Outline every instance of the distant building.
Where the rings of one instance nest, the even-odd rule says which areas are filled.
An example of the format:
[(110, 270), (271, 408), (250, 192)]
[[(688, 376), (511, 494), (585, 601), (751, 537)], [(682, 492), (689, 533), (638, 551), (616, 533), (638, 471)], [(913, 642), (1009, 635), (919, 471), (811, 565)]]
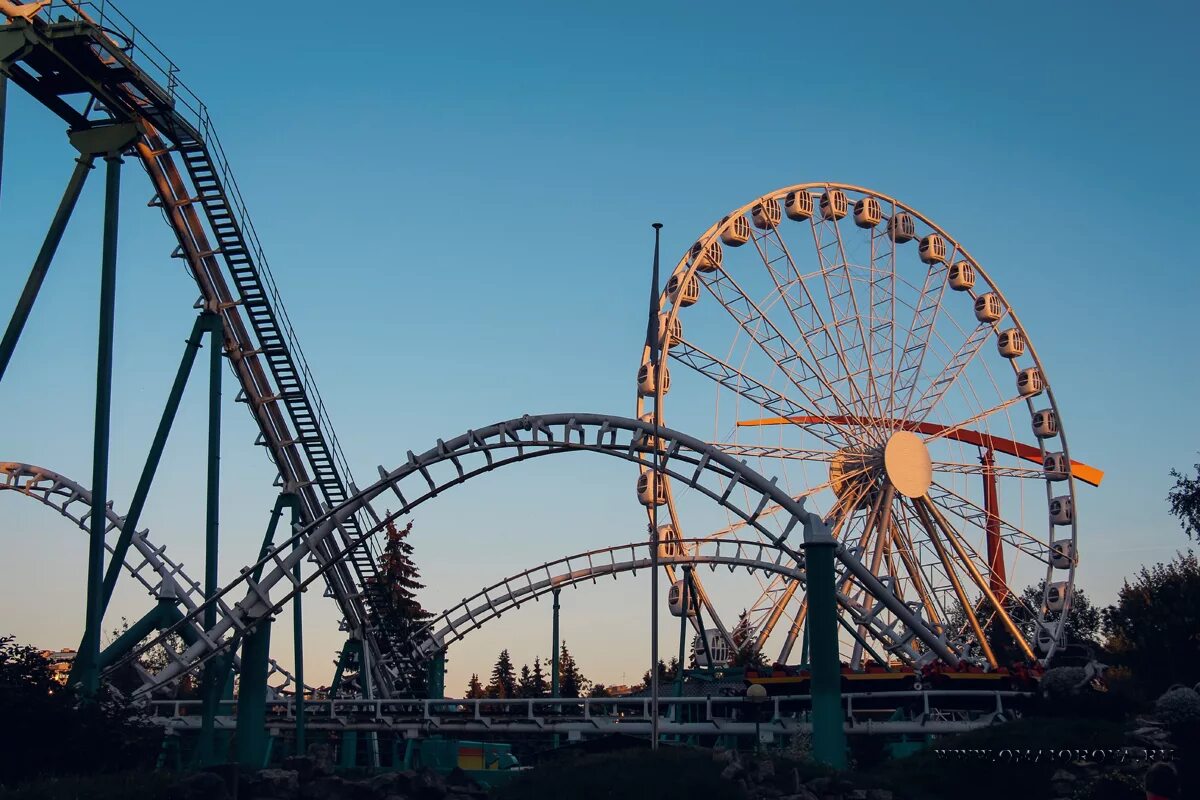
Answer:
[(74, 649), (65, 649), (57, 651), (47, 650), (40, 651), (40, 655), (49, 662), (49, 670), (54, 680), (61, 685), (66, 686), (73, 662), (77, 654)]

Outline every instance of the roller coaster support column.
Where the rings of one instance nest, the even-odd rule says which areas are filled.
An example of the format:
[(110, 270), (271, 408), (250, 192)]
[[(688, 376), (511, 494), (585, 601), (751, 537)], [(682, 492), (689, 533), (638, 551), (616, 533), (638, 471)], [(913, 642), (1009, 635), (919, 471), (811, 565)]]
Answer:
[[(218, 315), (206, 312), (198, 316), (194, 323), (149, 451), (119, 536), (115, 544), (104, 579), (101, 600), (101, 620), (110, 601), (143, 510), (184, 392), (197, 352), (202, 345), (204, 333), (221, 327), (221, 321)], [(83, 652), (87, 650), (88, 644), (85, 638), (78, 651)]]
[[(552, 645), (551, 668), (551, 697), (558, 698), (560, 691), (560, 631), (559, 627), (560, 613), (560, 597), (561, 589), (556, 587), (552, 591), (553, 598), (552, 613)], [(553, 745), (556, 749), (559, 745), (559, 734), (553, 734)], [(559, 708), (555, 707), (556, 713)]]
[[(209, 343), (210, 349), (208, 423), (206, 527), (205, 545), (205, 599), (210, 600), (220, 589), (218, 578), (219, 530), (219, 510), (221, 409), (220, 402), (221, 398), (223, 329), (222, 325), (211, 325), (209, 329)], [(211, 629), (216, 623), (216, 604), (211, 604), (205, 609), (204, 620), (205, 629)]]
[(559, 630), (560, 608), (560, 588), (555, 588), (551, 591), (553, 596), (552, 615), (552, 649), (551, 672), (551, 696), (557, 698), (559, 694), (560, 676), (560, 649)]
[(256, 769), (264, 768), (268, 742), (266, 724), (266, 705), (271, 620), (268, 616), (243, 638), (236, 721), (236, 756), (239, 764)]
[[(214, 313), (206, 315), (210, 349), (209, 374), (207, 480), (204, 595), (206, 600), (212, 599), (220, 590), (218, 581), (220, 456), (221, 412), (220, 407), (222, 372), (223, 327), (219, 316)], [(213, 759), (215, 718), (228, 681), (232, 655), (227, 660), (221, 658), (211, 659), (205, 667), (202, 682), (204, 704), (202, 714), (200, 746), (198, 750), (201, 764)], [(216, 624), (216, 604), (205, 607), (203, 624), (207, 631)]]
[(85, 697), (93, 697), (99, 689), (100, 632), (102, 625), (102, 599), (104, 572), (104, 540), (108, 523), (106, 514), (110, 431), (113, 346), (115, 315), (116, 262), (119, 222), (121, 152), (136, 139), (137, 131), (132, 125), (113, 125), (70, 134), (71, 141), (84, 156), (104, 155), (106, 163), (106, 182), (100, 289), (92, 485), (93, 504), (89, 519), (90, 532), (88, 554), (85, 637), (89, 643), (88, 651), (79, 653), (80, 662), (76, 676)]
[(7, 101), (7, 91), (8, 79), (6, 74), (0, 72), (0, 187), (2, 187), (4, 145)]
[[(294, 676), (296, 681), (295, 708), (296, 727), (295, 732), (295, 743), (296, 755), (303, 755), (307, 752), (306, 739), (304, 660), (302, 612), (302, 602), (303, 592), (298, 592), (293, 599)], [(291, 516), (289, 530), (293, 535), (300, 519), (299, 497), (291, 493)], [(299, 582), (301, 578), (301, 562), (297, 561), (293, 569), (293, 577)], [(293, 552), (300, 548), (300, 543), (297, 539), (293, 544)]]
[(94, 154), (84, 153), (79, 158), (28, 278), (0, 344), (0, 381), (2, 379), (60, 242), (94, 160)]
[(846, 746), (841, 698), (837, 608), (835, 592), (834, 556), (837, 545), (827, 525), (815, 514), (810, 514), (804, 524), (804, 544), (809, 610), (807, 624), (811, 646), (813, 749), (814, 759), (836, 769), (844, 769), (846, 765)]

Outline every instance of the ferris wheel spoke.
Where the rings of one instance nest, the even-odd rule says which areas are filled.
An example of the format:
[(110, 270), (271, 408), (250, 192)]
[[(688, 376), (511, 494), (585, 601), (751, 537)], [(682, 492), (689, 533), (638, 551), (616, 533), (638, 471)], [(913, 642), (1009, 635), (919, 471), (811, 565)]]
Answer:
[(926, 497), (915, 502), (922, 503), (958, 555), (980, 591), (993, 608), (995, 615), (1027, 657), (1032, 661), (1035, 657), (1025, 638), (1007, 612), (1001, 599), (995, 593), (977, 565), (952, 527), (934, 503)]
[[(934, 479), (927, 495), (931, 502), (944, 511), (951, 513), (979, 530), (986, 530), (989, 515), (986, 509)], [(1049, 560), (1050, 545), (1042, 539), (1009, 522), (1002, 517), (997, 517), (1002, 540), (1041, 562), (1046, 564)]]
[(925, 356), (930, 344), (945, 292), (947, 267), (944, 262), (936, 261), (927, 268), (925, 279), (913, 309), (912, 323), (908, 328), (900, 355), (900, 362), (895, 369), (892, 379), (893, 386), (889, 416), (895, 419), (897, 410), (907, 408), (920, 378)]
[[(831, 535), (836, 541), (841, 536), (845, 525), (853, 514), (853, 510), (861, 501), (867, 490), (864, 485), (853, 489), (847, 496), (839, 498), (827, 518), (831, 525)], [(807, 612), (807, 595), (801, 598), (799, 607), (786, 636), (778, 659), (781, 663), (786, 662), (803, 627)], [(793, 582), (781, 602), (780, 613), (786, 605), (792, 601), (798, 586)], [(776, 613), (766, 634), (768, 635), (777, 623), (779, 614)], [(827, 486), (833, 486), (831, 481)], [(762, 638), (765, 642), (766, 635)]]
[(930, 511), (932, 504), (927, 505), (918, 498), (912, 502), (915, 513), (929, 540), (934, 547), (949, 579), (959, 605), (965, 615), (978, 644), (990, 666), (994, 668), (998, 666), (998, 662), (992, 650), (983, 628), (976, 614), (972, 603), (960, 579), (953, 560), (940, 536), (938, 526)]
[(926, 420), (949, 390), (959, 379), (980, 351), (994, 330), (993, 323), (980, 323), (938, 374), (931, 381), (915, 403), (905, 408), (903, 418), (918, 423)]
[[(927, 445), (932, 441), (944, 438), (956, 438), (955, 434), (975, 427), (981, 422), (996, 414), (1006, 410), (1012, 406), (1026, 401), (1025, 397), (1019, 395), (1003, 401), (982, 412), (973, 415), (953, 425), (942, 426), (926, 437), (925, 441)], [(976, 434), (981, 443), (992, 438), (982, 434)]]
[[(681, 339), (677, 345), (669, 350), (670, 357), (691, 368), (738, 395), (763, 408), (784, 416), (805, 410), (805, 408), (773, 388), (769, 387), (718, 358)], [(806, 430), (833, 447), (839, 447), (841, 443), (834, 438), (842, 433), (840, 426), (831, 423), (819, 429), (815, 426), (805, 426)]]
[[(902, 531), (907, 529), (907, 519), (903, 530), (900, 523), (894, 516), (891, 528), (893, 551), (898, 555), (908, 577), (910, 585), (918, 596), (930, 622), (934, 624), (941, 624), (941, 615), (927, 585), (919, 563), (919, 557), (912, 542), (910, 534)], [(900, 503), (899, 510), (903, 511), (903, 505)]]
[(787, 459), (820, 462), (832, 462), (839, 451), (766, 445), (751, 445), (734, 442), (711, 442), (709, 443), (732, 455), (744, 457)]
[[(729, 273), (723, 270), (707, 275), (701, 275), (701, 279), (707, 289), (739, 326), (794, 385), (801, 391), (813, 410), (824, 415), (831, 402), (837, 410), (848, 412), (853, 409), (840, 394), (836, 383), (830, 380), (822, 367), (820, 358), (805, 336), (801, 337), (810, 353), (806, 358), (788, 337), (784, 335), (758, 304), (747, 295)], [(780, 295), (790, 307), (787, 292)]]
[[(894, 371), (895, 337), (895, 245), (890, 236), (881, 235), (879, 226), (870, 229), (870, 256), (868, 264), (868, 288), (869, 310), (868, 314), (869, 342), (869, 352), (876, 397), (875, 409), (878, 417), (890, 412), (890, 400), (892, 393), (892, 376)], [(886, 397), (880, 393), (879, 387), (886, 375)], [(878, 245), (879, 241), (883, 243), (882, 249)]]
[[(831, 312), (834, 344), (844, 371), (846, 383), (859, 398), (858, 416), (869, 417), (874, 414), (874, 404), (867, 398), (873, 386), (866, 336), (859, 316), (850, 273), (837, 221), (820, 220), (813, 216), (811, 224), (815, 247), (824, 282), (826, 298)], [(854, 367), (850, 362), (852, 351), (860, 348), (862, 352)], [(823, 242), (823, 229), (832, 228), (833, 235)], [(852, 337), (856, 331), (858, 335), (857, 341)], [(831, 256), (830, 250), (835, 250), (836, 254)], [(859, 383), (864, 374), (866, 379)], [(843, 333), (849, 327), (849, 333)]]
[[(768, 232), (754, 238), (756, 248), (765, 267), (773, 282), (777, 296), (782, 300), (802, 341), (811, 358), (811, 367), (844, 416), (860, 417), (852, 401), (857, 387), (851, 383), (845, 389), (850, 396), (849, 400), (838, 391), (838, 377), (831, 378), (822, 362), (838, 355), (847, 374), (851, 371), (835, 342), (828, 332), (828, 328), (786, 243), (776, 227)], [(785, 260), (790, 269), (789, 274), (781, 276), (774, 265), (781, 259)], [(774, 245), (780, 250), (780, 258), (771, 258), (764, 248)], [(793, 286), (799, 287), (802, 295), (798, 303), (789, 290)], [(819, 347), (819, 342), (814, 344), (813, 337), (822, 333), (827, 346)]]
[(1028, 468), (1004, 466), (993, 466), (989, 467), (982, 464), (966, 464), (951, 462), (940, 462), (932, 462), (933, 473), (992, 475), (998, 477), (1045, 480), (1045, 470)]

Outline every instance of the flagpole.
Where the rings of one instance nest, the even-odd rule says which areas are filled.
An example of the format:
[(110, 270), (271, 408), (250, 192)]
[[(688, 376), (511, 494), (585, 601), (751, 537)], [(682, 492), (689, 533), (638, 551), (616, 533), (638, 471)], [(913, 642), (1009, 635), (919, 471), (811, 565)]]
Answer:
[(654, 411), (653, 462), (654, 472), (651, 478), (651, 575), (651, 664), (650, 673), (652, 750), (657, 750), (659, 743), (659, 676), (657, 667), (659, 662), (658, 645), (659, 632), (658, 628), (659, 540), (658, 511), (660, 500), (658, 495), (661, 479), (660, 447), (661, 401), (663, 385), (663, 374), (658, 325), (659, 254), (662, 223), (653, 223), (655, 240), (647, 335), (651, 367), (654, 371)]

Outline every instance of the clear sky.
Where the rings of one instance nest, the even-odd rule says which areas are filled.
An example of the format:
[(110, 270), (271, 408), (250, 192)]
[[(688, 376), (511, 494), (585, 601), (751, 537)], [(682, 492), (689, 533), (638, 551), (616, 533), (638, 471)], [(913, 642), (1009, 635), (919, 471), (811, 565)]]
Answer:
[[(837, 4), (563, 3), (255, 3), (202, 6), (128, 0), (120, 5), (175, 61), (212, 113), (358, 482), (445, 437), (529, 411), (594, 410), (630, 414), (642, 338), (652, 221), (662, 220), (667, 263), (722, 214), (778, 186), (831, 179), (873, 187), (918, 207), (964, 243), (998, 281), (1026, 324), (1051, 377), (1076, 456), (1108, 471), (1102, 490), (1080, 487), (1081, 586), (1098, 601), (1112, 601), (1123, 576), (1188, 544), (1164, 505), (1170, 470), (1197, 461), (1195, 311), (1200, 281), (1191, 239), (1197, 233), (1200, 123), (1195, 3)], [(425, 605), (439, 610), (510, 572), (568, 553), (640, 538), (645, 527), (627, 464), (554, 459), (487, 477), (419, 510), (413, 540), (426, 582)], [(92, 179), (0, 392), (0, 459), (33, 462), (89, 483), (102, 179)], [(118, 304), (113, 470), (116, 508), (125, 509), (190, 323), (195, 296), (138, 164), (126, 168)], [(52, 512), (6, 493), (0, 496), (0, 630), (45, 646), (74, 645), (81, 627), (84, 538)], [(11, 88), (0, 216), (4, 250), (0, 311), (7, 318), (73, 163), (59, 120)], [(636, 681), (646, 667), (645, 581), (641, 577), (581, 588), (564, 596), (563, 634), (587, 676), (608, 683)], [(194, 383), (142, 524), (198, 577), (202, 575), (204, 383)], [(248, 417), (227, 388), (222, 572), (231, 579), (257, 548), (272, 501), (272, 473)], [(550, 651), (549, 604), (542, 602), (484, 628), (451, 651), (449, 687), (455, 693), (505, 645), (519, 664)], [(326, 680), (338, 642), (333, 606), (313, 591), (307, 602), (310, 676)], [(146, 599), (129, 586), (119, 591), (108, 621), (146, 609)], [(288, 625), (279, 625), (275, 655), (290, 664)]]

